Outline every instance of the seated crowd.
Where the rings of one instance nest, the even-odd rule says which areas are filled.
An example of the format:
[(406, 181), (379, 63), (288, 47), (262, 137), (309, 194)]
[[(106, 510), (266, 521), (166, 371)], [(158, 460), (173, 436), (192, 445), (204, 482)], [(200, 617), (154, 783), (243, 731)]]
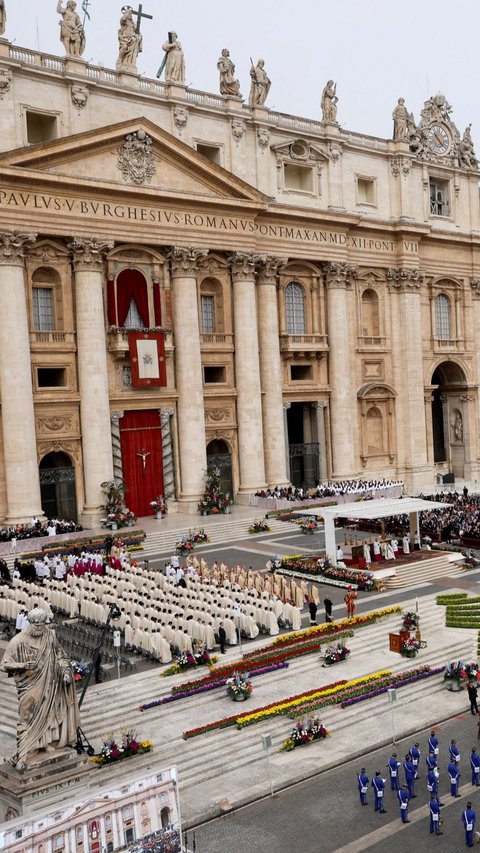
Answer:
[(58, 519), (50, 519), (42, 523), (38, 518), (33, 517), (30, 524), (19, 524), (8, 527), (0, 528), (0, 542), (5, 542), (13, 540), (22, 540), (70, 533), (83, 530), (82, 526), (70, 520)]
[(347, 480), (319, 483), (313, 488), (305, 490), (301, 487), (292, 486), (284, 487), (277, 486), (271, 489), (260, 490), (255, 493), (257, 497), (287, 500), (292, 502), (297, 501), (310, 500), (316, 498), (334, 497), (347, 494), (371, 496), (372, 492), (399, 487), (403, 487), (403, 482), (388, 479), (378, 480), (353, 480)]
[(171, 661), (173, 654), (183, 651), (193, 652), (194, 647), (202, 646), (211, 651), (215, 644), (221, 622), (225, 630), (227, 644), (236, 645), (239, 632), (247, 638), (255, 638), (261, 632), (274, 636), (282, 629), (300, 630), (301, 613), (306, 597), (313, 594), (305, 582), (300, 583), (277, 575), (266, 575), (238, 566), (232, 568), (214, 563), (210, 568), (204, 560), (190, 556), (182, 567), (176, 554), (166, 568), (165, 574), (139, 567), (123, 548), (114, 546), (108, 559), (99, 553), (68, 554), (65, 560), (58, 556), (36, 561), (36, 580), (25, 580), (15, 571), (11, 586), (0, 587), (0, 618), (14, 620), (19, 631), (25, 626), (25, 615), (33, 606), (42, 606), (50, 615), (56, 613), (69, 618), (78, 616), (88, 623), (105, 625), (111, 604), (118, 605), (121, 615), (114, 625), (124, 631), (126, 648), (141, 653), (165, 663)]

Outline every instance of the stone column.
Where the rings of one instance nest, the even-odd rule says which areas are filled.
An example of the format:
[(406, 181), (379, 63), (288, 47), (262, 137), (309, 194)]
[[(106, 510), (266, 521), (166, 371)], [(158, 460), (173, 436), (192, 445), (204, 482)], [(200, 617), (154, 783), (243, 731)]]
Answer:
[(108, 375), (103, 292), (105, 252), (112, 248), (113, 244), (89, 237), (76, 239), (69, 246), (73, 256), (75, 283), (77, 338), (77, 359), (79, 383), (85, 501), (81, 518), (84, 525), (90, 527), (96, 526), (103, 514), (99, 508), (103, 500), (100, 483), (113, 479), (113, 467)]
[(321, 482), (328, 480), (327, 465), (326, 440), (325, 427), (325, 418), (324, 413), (327, 405), (326, 402), (320, 401), (313, 404), (316, 416), (316, 426), (317, 440), (319, 451), (319, 478)]
[(352, 383), (354, 375), (351, 352), (354, 348), (350, 339), (350, 334), (353, 327), (350, 314), (349, 296), (353, 295), (353, 283), (356, 277), (356, 267), (346, 263), (334, 263), (324, 264), (324, 273), (327, 292), (327, 306), (329, 354), (329, 372), (331, 395), (330, 401), (332, 428), (332, 455), (333, 469), (332, 474), (334, 478), (349, 478), (355, 475), (357, 467), (355, 456), (355, 440), (357, 420), (357, 402)]
[(161, 422), (162, 442), (163, 478), (164, 498), (171, 499), (175, 500), (175, 489), (174, 466), (171, 420), (174, 414), (174, 409), (163, 408), (159, 410)]
[(283, 423), (284, 435), (285, 457), (285, 461), (287, 476), (291, 480), (290, 461), (289, 447), (288, 426), (288, 417), (287, 413), (291, 406), (291, 402), (286, 402), (288, 403), (283, 403)]
[(426, 436), (427, 452), (427, 460), (430, 465), (434, 465), (433, 429), (432, 410), (433, 395), (426, 387), (426, 392), (424, 397), (425, 409)]
[(204, 473), (207, 467), (203, 383), (198, 312), (196, 272), (199, 259), (206, 256), (207, 251), (184, 247), (175, 247), (169, 253), (173, 286), (173, 323), (175, 339), (175, 368), (178, 399), (177, 408), (181, 486), (179, 501), (185, 503), (191, 503), (193, 510), (203, 491)]
[(121, 449), (121, 441), (119, 421), (124, 415), (124, 411), (112, 411), (110, 416), (111, 422), (111, 437), (112, 447), (113, 469), (114, 479), (117, 484), (123, 482), (123, 465)]
[(28, 317), (25, 293), (24, 253), (26, 248), (35, 242), (37, 235), (13, 231), (0, 233), (0, 295), (3, 319), (0, 323), (0, 389), (2, 409), (2, 423), (7, 501), (6, 524), (30, 521), (32, 515), (42, 516), (36, 440), (32, 383)]
[(282, 368), (279, 341), (278, 307), (277, 298), (277, 276), (279, 269), (284, 263), (279, 258), (265, 257), (260, 260), (258, 270), (258, 338), (262, 395), (264, 447), (265, 457), (265, 475), (268, 486), (287, 485), (289, 481), (285, 460), (285, 438), (283, 420)]
[(253, 493), (266, 486), (265, 475), (259, 354), (259, 343), (255, 285), (255, 265), (256, 257), (252, 254), (237, 252), (231, 259), (233, 287), (234, 327), (235, 335), (235, 362), (237, 397), (237, 413), (240, 481), (238, 493)]
[(432, 472), (427, 463), (425, 407), (425, 388), (423, 370), (421, 310), (420, 291), (424, 276), (418, 269), (398, 268), (387, 270), (386, 275), (392, 297), (392, 359), (394, 367), (395, 389), (398, 395), (396, 409), (397, 422), (398, 476), (405, 481), (406, 488), (418, 489), (432, 481)]

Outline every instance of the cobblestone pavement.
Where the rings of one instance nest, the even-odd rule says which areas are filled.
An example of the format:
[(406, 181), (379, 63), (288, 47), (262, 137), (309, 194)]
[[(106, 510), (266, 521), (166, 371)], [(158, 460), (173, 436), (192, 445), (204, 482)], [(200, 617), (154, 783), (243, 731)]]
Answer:
[[(440, 782), (440, 793), (445, 806), (442, 810), (443, 836), (437, 838), (429, 833), (425, 763), (426, 746), (430, 730), (415, 732), (412, 724), (412, 736), (396, 745), (399, 760), (403, 760), (406, 749), (418, 740), (422, 751), (419, 779), (416, 785), (417, 798), (410, 803), (410, 824), (401, 824), (397, 796), (389, 790), (386, 762), (392, 751), (389, 747), (367, 754), (334, 770), (327, 772), (235, 812), (195, 829), (196, 853), (244, 853), (249, 850), (282, 853), (355, 853), (368, 852), (409, 853), (421, 846), (422, 853), (435, 850), (450, 853), (466, 849), (461, 814), (470, 798), (478, 815), (478, 826), (480, 830), (480, 792), (470, 785), (469, 756), (472, 745), (477, 745), (476, 719), (469, 714), (466, 690), (459, 695), (460, 715), (438, 726)], [(356, 774), (363, 765), (370, 777), (379, 769), (387, 780), (385, 803), (387, 814), (374, 813), (372, 794), (368, 793), (368, 807), (360, 807), (356, 783)], [(456, 800), (450, 796), (447, 781), (448, 745), (454, 736), (457, 740), (461, 753), (461, 798)], [(193, 832), (188, 832), (188, 847), (192, 850)], [(295, 752), (291, 752), (290, 759), (295, 762)]]

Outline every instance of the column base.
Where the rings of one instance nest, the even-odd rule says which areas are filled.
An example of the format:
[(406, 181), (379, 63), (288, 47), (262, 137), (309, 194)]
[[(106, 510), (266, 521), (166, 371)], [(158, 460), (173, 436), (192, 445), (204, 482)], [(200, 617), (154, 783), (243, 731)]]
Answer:
[(93, 509), (85, 508), (79, 515), (79, 521), (83, 528), (90, 529), (102, 527), (102, 523), (106, 516), (106, 512), (98, 509), (98, 507)]
[(32, 517), (38, 518), (39, 521), (43, 523), (46, 521), (46, 517), (41, 509), (37, 512), (32, 509), (31, 511), (29, 510), (22, 514), (17, 514), (7, 515), (2, 523), (3, 526), (13, 526), (17, 524), (30, 524)]

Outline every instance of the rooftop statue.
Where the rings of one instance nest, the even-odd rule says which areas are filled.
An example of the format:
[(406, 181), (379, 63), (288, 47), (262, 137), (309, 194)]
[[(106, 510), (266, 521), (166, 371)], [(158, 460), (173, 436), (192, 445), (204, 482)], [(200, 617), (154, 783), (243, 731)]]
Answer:
[(62, 0), (58, 0), (57, 7), (57, 13), (62, 16), (62, 21), (59, 22), (60, 28), (60, 39), (64, 46), (65, 50), (67, 56), (79, 57), (83, 54), (86, 45), (84, 29), (79, 16), (76, 12), (76, 4), (75, 0), (68, 0), (65, 7), (62, 6)]
[(228, 49), (223, 49), (221, 56), (216, 64), (220, 74), (220, 93), (224, 95), (241, 96), (239, 81), (235, 77), (235, 66), (230, 57)]
[(117, 70), (127, 69), (136, 71), (136, 63), (138, 55), (142, 48), (142, 35), (136, 29), (133, 17), (133, 10), (131, 6), (123, 6), (118, 34), (119, 46), (119, 53), (116, 66)]
[(162, 48), (166, 53), (156, 77), (160, 77), (165, 68), (165, 81), (168, 83), (174, 83), (185, 84), (185, 64), (184, 55), (181, 44), (178, 40), (176, 32), (168, 32), (168, 41), (163, 43)]
[(255, 67), (251, 59), (251, 67), (250, 71), (251, 81), (251, 86), (249, 100), (250, 107), (263, 106), (267, 97), (271, 86), (271, 82), (264, 69), (264, 59), (259, 59)]
[(476, 158), (473, 143), (471, 136), (471, 124), (465, 130), (462, 138), (457, 145), (457, 153), (458, 163), (460, 167), (471, 169), (478, 169), (478, 162)]
[(14, 637), (7, 645), (0, 670), (15, 678), (19, 703), (19, 718), (17, 728), (17, 751), (11, 760), (19, 770), (26, 767), (28, 757), (40, 752), (53, 752), (76, 742), (79, 713), (71, 664), (57, 640), (54, 631), (47, 626), (47, 614), (42, 608), (34, 608), (28, 615), (29, 626)]
[(7, 21), (6, 13), (5, 0), (0, 0), (0, 35), (3, 35), (5, 33), (6, 25), (6, 19)]
[(405, 106), (405, 102), (404, 98), (399, 98), (396, 106), (392, 114), (394, 124), (393, 135), (394, 140), (404, 140), (408, 139), (410, 114)]
[(333, 80), (329, 80), (324, 88), (321, 101), (322, 117), (322, 121), (326, 123), (337, 123), (337, 108), (338, 98), (336, 95), (336, 84)]

